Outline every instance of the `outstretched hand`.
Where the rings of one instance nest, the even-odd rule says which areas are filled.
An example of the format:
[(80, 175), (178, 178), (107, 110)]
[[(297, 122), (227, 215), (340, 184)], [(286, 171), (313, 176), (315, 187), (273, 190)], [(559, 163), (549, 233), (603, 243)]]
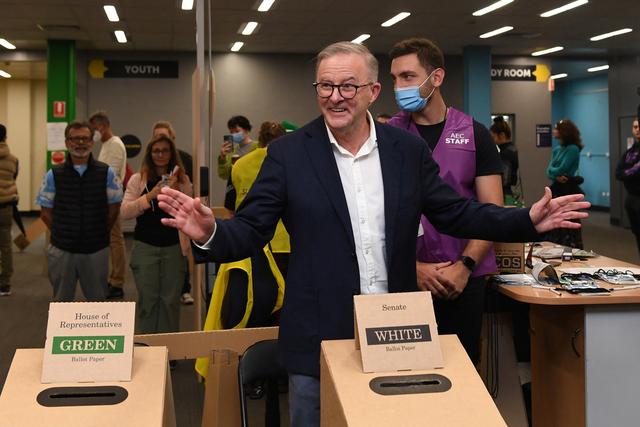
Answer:
[(529, 214), (535, 228), (538, 233), (544, 233), (557, 228), (565, 228), (576, 229), (581, 227), (580, 223), (571, 222), (572, 219), (583, 219), (588, 217), (588, 213), (578, 211), (584, 209), (588, 209), (591, 205), (588, 201), (582, 201), (584, 194), (576, 194), (553, 198), (550, 188), (545, 186), (545, 193), (541, 199), (532, 205)]
[(161, 221), (164, 225), (177, 228), (194, 241), (198, 243), (204, 243), (210, 238), (213, 233), (215, 225), (215, 219), (211, 209), (205, 206), (201, 203), (200, 198), (192, 198), (181, 192), (168, 187), (163, 187), (160, 194), (158, 195), (159, 207), (174, 218), (162, 218)]

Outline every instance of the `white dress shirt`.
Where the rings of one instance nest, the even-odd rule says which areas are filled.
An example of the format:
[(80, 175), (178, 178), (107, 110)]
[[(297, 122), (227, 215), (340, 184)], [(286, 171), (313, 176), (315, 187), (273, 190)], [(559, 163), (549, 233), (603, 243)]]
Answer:
[[(373, 118), (367, 111), (370, 130), (369, 136), (359, 151), (355, 156), (340, 146), (328, 127), (326, 127), (336, 161), (346, 200), (353, 232), (359, 270), (361, 294), (375, 294), (388, 292), (388, 286), (386, 260), (386, 245), (384, 203), (384, 191), (377, 139)], [(198, 248), (209, 249), (216, 231), (216, 226), (207, 242), (202, 245), (195, 243)]]
[(359, 269), (361, 294), (367, 294), (388, 293), (386, 258), (386, 250), (384, 204), (384, 191), (377, 139), (373, 118), (367, 111), (370, 133), (368, 138), (355, 156), (340, 146), (328, 127), (327, 131), (331, 142), (348, 208), (353, 232)]

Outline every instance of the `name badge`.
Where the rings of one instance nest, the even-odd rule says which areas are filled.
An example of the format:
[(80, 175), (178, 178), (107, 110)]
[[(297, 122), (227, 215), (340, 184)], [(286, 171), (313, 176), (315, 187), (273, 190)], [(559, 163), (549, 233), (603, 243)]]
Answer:
[(449, 132), (445, 137), (443, 141), (447, 149), (451, 149), (467, 151), (475, 151), (475, 145), (468, 135), (462, 132)]

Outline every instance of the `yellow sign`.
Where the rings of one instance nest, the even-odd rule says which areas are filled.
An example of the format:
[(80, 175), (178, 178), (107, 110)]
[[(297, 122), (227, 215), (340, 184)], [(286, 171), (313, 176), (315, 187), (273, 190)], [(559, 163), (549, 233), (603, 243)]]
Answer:
[(104, 74), (108, 69), (105, 65), (103, 60), (93, 59), (89, 64), (88, 69), (89, 73), (92, 78), (104, 78)]
[(543, 64), (530, 65), (516, 64), (492, 64), (491, 71), (491, 80), (504, 81), (518, 81), (545, 82), (549, 79), (550, 71), (547, 65)]
[(550, 76), (550, 71), (549, 69), (546, 65), (542, 64), (537, 64), (536, 67), (535, 71), (533, 71), (533, 76), (534, 74), (536, 78), (536, 82), (546, 82)]

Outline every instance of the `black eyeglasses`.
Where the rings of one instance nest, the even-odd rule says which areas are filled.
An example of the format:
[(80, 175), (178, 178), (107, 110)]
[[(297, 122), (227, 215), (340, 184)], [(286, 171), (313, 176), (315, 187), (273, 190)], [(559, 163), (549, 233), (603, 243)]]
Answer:
[(630, 270), (623, 270), (611, 269), (609, 270), (599, 269), (594, 272), (594, 277), (607, 281), (608, 279), (611, 280), (630, 278), (632, 278), (636, 280), (640, 280), (640, 274), (636, 274)]
[(337, 88), (339, 93), (342, 98), (347, 99), (351, 99), (355, 97), (359, 88), (369, 86), (375, 84), (372, 82), (360, 85), (353, 84), (349, 83), (341, 84), (333, 84), (321, 82), (314, 82), (313, 85), (315, 89), (318, 96), (322, 98), (330, 98), (334, 92), (334, 89)]
[(562, 273), (560, 277), (560, 278), (568, 281), (581, 282), (579, 281), (586, 282), (592, 281), (597, 278), (593, 275), (589, 273), (580, 272), (578, 273)]
[(81, 136), (74, 136), (72, 137), (68, 137), (67, 139), (72, 142), (75, 143), (86, 142), (84, 143), (91, 141), (92, 139), (91, 137)]

